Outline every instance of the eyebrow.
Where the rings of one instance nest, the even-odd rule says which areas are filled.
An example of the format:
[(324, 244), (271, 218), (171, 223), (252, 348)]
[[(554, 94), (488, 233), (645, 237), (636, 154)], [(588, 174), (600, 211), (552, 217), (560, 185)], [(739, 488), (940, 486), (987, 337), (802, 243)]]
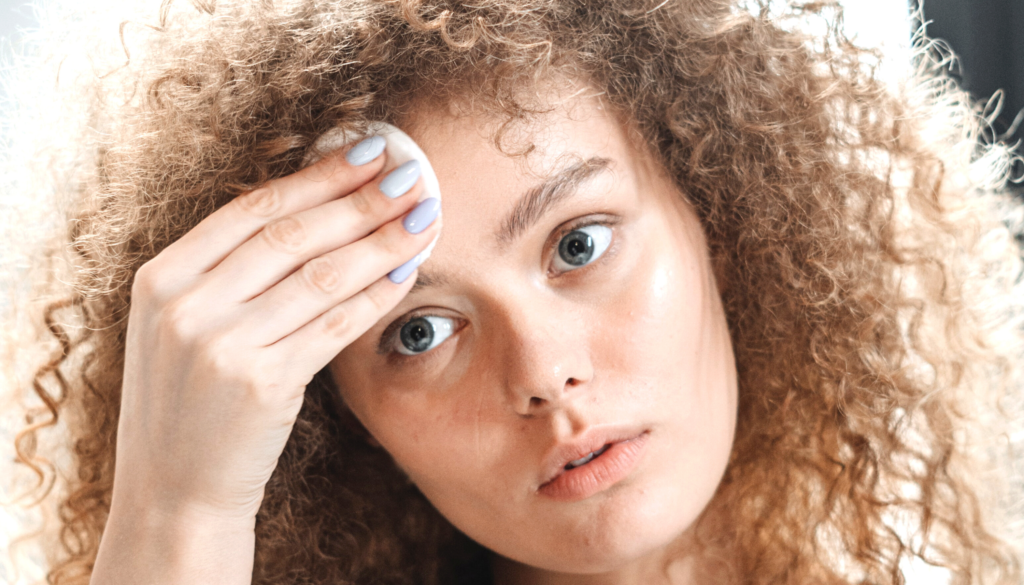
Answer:
[(495, 234), (495, 238), (499, 244), (506, 246), (510, 245), (546, 213), (553, 206), (576, 193), (580, 186), (611, 166), (611, 159), (600, 157), (593, 157), (570, 165), (531, 188), (522, 196), (505, 219)]
[[(575, 194), (583, 184), (610, 168), (612, 160), (608, 158), (595, 156), (569, 165), (526, 191), (501, 223), (493, 236), (500, 246), (507, 247), (513, 243), (555, 205)], [(449, 280), (442, 275), (421, 271), (408, 294), (430, 287), (446, 284)]]
[(420, 271), (414, 284), (407, 295), (429, 287), (433, 287), (443, 285), (449, 282), (445, 276), (428, 272)]

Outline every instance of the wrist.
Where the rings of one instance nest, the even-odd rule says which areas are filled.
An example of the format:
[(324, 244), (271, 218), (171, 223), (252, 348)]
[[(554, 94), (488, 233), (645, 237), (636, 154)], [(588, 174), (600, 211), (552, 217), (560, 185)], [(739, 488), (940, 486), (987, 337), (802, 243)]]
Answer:
[(115, 495), (101, 542), (92, 580), (92, 585), (117, 585), (123, 583), (197, 584), (212, 583), (230, 585), (236, 583), (248, 585), (251, 581), (255, 541), (255, 518), (218, 516), (195, 509), (181, 507), (174, 509), (148, 504), (135, 497), (119, 498)]

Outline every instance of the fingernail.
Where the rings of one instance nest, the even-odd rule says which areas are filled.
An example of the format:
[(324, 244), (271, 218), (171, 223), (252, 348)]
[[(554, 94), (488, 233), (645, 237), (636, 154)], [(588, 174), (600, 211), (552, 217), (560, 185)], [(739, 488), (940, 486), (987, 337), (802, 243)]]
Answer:
[(400, 284), (405, 281), (414, 270), (429, 256), (429, 252), (425, 250), (400, 266), (392, 270), (388, 275), (389, 279), (396, 284)]
[(381, 182), (379, 188), (388, 198), (395, 198), (405, 193), (413, 186), (420, 175), (421, 170), (419, 161), (414, 159), (404, 163), (390, 172)]
[(386, 145), (385, 139), (381, 136), (373, 136), (365, 139), (358, 143), (346, 153), (346, 160), (351, 164), (355, 166), (359, 166), (367, 163), (377, 158), (383, 151)]
[(440, 207), (440, 200), (436, 197), (430, 197), (418, 203), (416, 207), (409, 213), (403, 221), (403, 225), (408, 232), (414, 234), (418, 234), (428, 227), (437, 217)]

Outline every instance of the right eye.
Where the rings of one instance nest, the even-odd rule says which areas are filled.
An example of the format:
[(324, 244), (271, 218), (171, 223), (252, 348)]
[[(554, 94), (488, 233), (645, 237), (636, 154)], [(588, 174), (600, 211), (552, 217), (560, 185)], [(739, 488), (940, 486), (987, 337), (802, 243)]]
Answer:
[(394, 348), (398, 353), (411, 356), (421, 354), (434, 348), (450, 336), (455, 330), (453, 319), (437, 316), (422, 316), (411, 319), (402, 326), (395, 341)]

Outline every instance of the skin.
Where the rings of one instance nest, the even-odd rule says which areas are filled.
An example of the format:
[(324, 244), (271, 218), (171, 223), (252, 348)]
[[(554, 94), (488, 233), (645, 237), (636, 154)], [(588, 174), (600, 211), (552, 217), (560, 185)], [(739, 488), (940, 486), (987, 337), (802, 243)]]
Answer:
[(347, 149), (340, 149), (319, 162), (289, 176), (275, 179), (220, 208), (137, 270), (132, 288), (111, 506), (90, 582), (97, 585), (218, 583), (222, 585), (251, 583), (255, 545), (254, 524), (268, 481), (287, 442), (312, 377), (403, 298), (415, 281), (393, 284), (385, 275), (426, 247), (442, 226), (438, 220), (416, 235), (406, 230), (402, 218), (415, 206), (423, 181), (399, 197), (387, 198), (380, 190), (386, 156), (356, 164), (347, 161)]
[[(436, 284), (412, 289), (389, 313), (330, 361), (331, 371), (349, 408), (437, 509), (461, 531), (496, 553), (493, 565), (497, 583), (647, 583), (688, 581), (687, 563), (670, 564), (671, 552), (686, 545), (691, 526), (711, 500), (726, 467), (734, 435), (737, 401), (735, 362), (714, 270), (700, 224), (690, 205), (649, 153), (629, 140), (623, 125), (594, 98), (572, 98), (530, 127), (528, 135), (536, 147), (524, 161), (501, 154), (490, 142), (491, 122), (476, 116), (453, 117), (433, 110), (414, 117), (403, 128), (419, 143), (437, 173), (443, 196), (444, 229), (432, 256), (417, 272)], [(625, 480), (580, 501), (558, 501), (537, 492), (545, 453), (594, 426), (626, 424), (650, 431), (639, 460)], [(608, 158), (608, 167), (547, 211), (514, 242), (498, 243), (493, 236), (523, 193), (566, 164), (592, 157)], [(446, 318), (456, 332), (420, 356), (377, 353), (384, 328), (423, 314)], [(607, 250), (584, 266), (562, 273), (554, 263), (558, 242), (575, 220), (611, 220), (612, 241)]]
[[(433, 162), (444, 194), (444, 218), (413, 234), (402, 223), (422, 192), (422, 179), (394, 199), (381, 193), (381, 182), (392, 166), (385, 155), (353, 164), (343, 148), (297, 173), (271, 181), (221, 207), (139, 269), (132, 284), (111, 507), (90, 580), (94, 585), (252, 582), (255, 516), (315, 373), (328, 365), (353, 411), (431, 501), (459, 528), (495, 552), (494, 571), (498, 583), (693, 583), (693, 555), (670, 565), (689, 544), (689, 528), (711, 499), (728, 459), (736, 414), (735, 368), (726, 324), (699, 222), (669, 181), (594, 100), (548, 114), (534, 129), (538, 148), (523, 162), (490, 148), (488, 120), (427, 111), (407, 128)], [(647, 431), (645, 446), (629, 474), (574, 502), (556, 501), (538, 491), (546, 452), (586, 430), (620, 424)], [(518, 195), (563, 164), (601, 156), (608, 167), (545, 213), (517, 239), (500, 246), (490, 239)], [(423, 306), (457, 325), (455, 335), (414, 362), (374, 351), (384, 326)], [(561, 273), (551, 254), (569, 221), (603, 219), (612, 244), (583, 268)], [(426, 247), (441, 232), (433, 259), (399, 285), (385, 275)], [(421, 275), (435, 286), (414, 287)]]

